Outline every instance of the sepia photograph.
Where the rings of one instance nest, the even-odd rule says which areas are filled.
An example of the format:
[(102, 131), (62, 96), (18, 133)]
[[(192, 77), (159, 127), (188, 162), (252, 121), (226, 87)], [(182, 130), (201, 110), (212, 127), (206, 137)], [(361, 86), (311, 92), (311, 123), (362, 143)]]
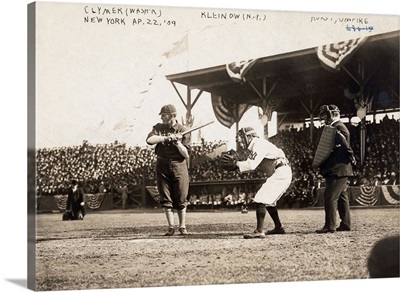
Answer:
[(307, 291), (335, 288), (398, 285), (400, 219), (399, 134), (400, 112), (399, 93), (400, 17), (396, 11), (381, 13), (371, 10), (336, 11), (294, 6), (271, 8), (264, 6), (216, 4), (200, 5), (120, 1), (39, 1), (25, 3), (26, 27), (26, 73), (24, 98), (26, 135), (23, 143), (26, 188), (22, 200), (26, 206), (23, 224), (25, 277), (3, 276), (8, 286), (39, 291), (109, 291), (150, 289), (154, 291), (215, 289), (295, 289)]

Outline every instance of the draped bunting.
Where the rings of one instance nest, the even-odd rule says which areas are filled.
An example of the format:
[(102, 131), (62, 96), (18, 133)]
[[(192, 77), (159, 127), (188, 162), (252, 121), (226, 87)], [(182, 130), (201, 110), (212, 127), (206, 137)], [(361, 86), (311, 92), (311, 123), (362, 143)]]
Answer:
[[(362, 206), (366, 207), (377, 206), (400, 206), (400, 185), (381, 185), (379, 186), (370, 186), (348, 187), (347, 191), (348, 191), (350, 199), (350, 206)], [(87, 210), (109, 210), (113, 209), (112, 198), (111, 194), (85, 194), (85, 201)], [(67, 199), (67, 195), (55, 195), (53, 196), (43, 196), (38, 199), (38, 211), (65, 210)], [(324, 202), (323, 196), (325, 188), (319, 188), (315, 190), (317, 195), (313, 207), (319, 207), (324, 206)], [(146, 189), (155, 202), (159, 203), (160, 197), (156, 186), (146, 186)]]
[(317, 54), (319, 59), (324, 67), (329, 70), (339, 70), (342, 65), (353, 55), (356, 49), (360, 47), (363, 42), (368, 38), (364, 37), (362, 38), (358, 38), (331, 44), (321, 46), (317, 48)]
[(84, 199), (87, 206), (91, 209), (99, 209), (104, 199), (105, 195), (104, 193), (98, 193), (96, 194), (85, 194), (85, 198)]
[(249, 69), (256, 63), (258, 59), (249, 59), (251, 60), (246, 60), (238, 62), (233, 62), (226, 65), (226, 69), (228, 74), (231, 78), (234, 81), (240, 83), (245, 83), (246, 81), (246, 75)]
[[(239, 122), (243, 115), (252, 105), (246, 104), (239, 104), (228, 101), (229, 99), (213, 94), (211, 95), (213, 111), (216, 117), (219, 122), (226, 127), (229, 128), (235, 123)], [(252, 59), (248, 60), (226, 64), (226, 69), (228, 74), (233, 81), (243, 84), (246, 83), (246, 77), (247, 73), (252, 66), (256, 63), (258, 59)]]
[[(378, 186), (368, 186), (348, 187), (347, 190), (349, 194), (350, 202), (350, 206), (362, 206), (366, 207), (379, 206), (400, 206), (400, 185), (380, 185)], [(313, 206), (317, 207), (320, 206), (324, 206), (324, 192), (325, 188), (319, 188), (316, 190), (317, 194)]]
[[(84, 194), (84, 201), (87, 207), (94, 210), (100, 208), (104, 200), (105, 194), (101, 194), (99, 193), (97, 194)], [(67, 206), (67, 201), (68, 195), (55, 195), (54, 198), (55, 204), (59, 210), (65, 210)]]
[(354, 200), (359, 204), (363, 206), (372, 206), (377, 205), (379, 198), (379, 189), (374, 186), (362, 186), (358, 188), (352, 188), (351, 190), (351, 194)]
[(380, 186), (365, 186), (355, 187), (349, 188), (353, 201), (360, 205), (365, 206), (391, 205), (400, 205), (400, 187), (397, 185), (382, 185)]
[(55, 194), (54, 199), (56, 203), (57, 208), (60, 210), (65, 210), (67, 205), (67, 200), (68, 196), (66, 195), (56, 195)]
[(230, 102), (220, 96), (212, 94), (211, 97), (213, 110), (215, 115), (217, 119), (220, 123), (230, 129), (234, 123), (239, 122), (243, 115), (252, 105), (246, 104), (238, 104)]
[(382, 186), (381, 185), (383, 198), (386, 202), (384, 202), (385, 204), (387, 203), (392, 205), (400, 203), (400, 186), (395, 186), (397, 185), (392, 186), (388, 186), (384, 185), (386, 186)]

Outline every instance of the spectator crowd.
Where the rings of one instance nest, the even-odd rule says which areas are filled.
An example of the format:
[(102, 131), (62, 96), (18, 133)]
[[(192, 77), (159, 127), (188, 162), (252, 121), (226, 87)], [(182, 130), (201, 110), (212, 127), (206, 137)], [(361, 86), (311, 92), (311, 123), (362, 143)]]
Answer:
[[(86, 193), (98, 193), (100, 185), (107, 191), (118, 190), (124, 186), (131, 188), (138, 185), (154, 185), (155, 166), (156, 158), (153, 147), (149, 146), (140, 147), (138, 146), (130, 147), (118, 142), (102, 145), (91, 145), (88, 141), (84, 141), (82, 145), (65, 147), (38, 149), (27, 158), (32, 160), (32, 155), (36, 155), (36, 183), (38, 195), (47, 195), (64, 194), (72, 179), (78, 180), (82, 185)], [(224, 141), (207, 142), (203, 140), (201, 144), (192, 144), (190, 176), (193, 187), (189, 200), (191, 208), (198, 206), (209, 208), (240, 206), (245, 206), (250, 203), (257, 187), (257, 182), (265, 178), (262, 172), (254, 172), (247, 174), (241, 174), (237, 171), (224, 171), (219, 165), (219, 157), (211, 154), (224, 145)], [(349, 181), (350, 186), (388, 184), (393, 185), (399, 185), (399, 121), (386, 117), (379, 123), (374, 122), (366, 124), (366, 136), (365, 159), (363, 164), (358, 163), (355, 170), (355, 175)], [(285, 152), (291, 164), (293, 175), (292, 183), (282, 199), (282, 204), (289, 208), (293, 206), (306, 207), (312, 205), (315, 198), (315, 189), (323, 186), (324, 182), (318, 171), (311, 167), (316, 147), (322, 128), (315, 128), (315, 141), (310, 141), (310, 128), (297, 129), (291, 128), (280, 132), (270, 140)], [(356, 126), (346, 124), (350, 131), (352, 139), (352, 147), (358, 159), (360, 156), (360, 125)], [(214, 187), (210, 187), (210, 182), (228, 182)]]

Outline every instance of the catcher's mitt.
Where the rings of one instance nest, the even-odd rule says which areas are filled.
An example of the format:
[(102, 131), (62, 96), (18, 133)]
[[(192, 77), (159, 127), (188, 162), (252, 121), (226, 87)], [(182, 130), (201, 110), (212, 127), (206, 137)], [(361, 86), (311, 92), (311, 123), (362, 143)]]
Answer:
[(240, 160), (238, 153), (234, 150), (233, 149), (222, 153), (220, 161), (221, 161), (221, 167), (225, 170), (230, 171), (234, 171), (238, 168), (236, 164), (236, 162)]

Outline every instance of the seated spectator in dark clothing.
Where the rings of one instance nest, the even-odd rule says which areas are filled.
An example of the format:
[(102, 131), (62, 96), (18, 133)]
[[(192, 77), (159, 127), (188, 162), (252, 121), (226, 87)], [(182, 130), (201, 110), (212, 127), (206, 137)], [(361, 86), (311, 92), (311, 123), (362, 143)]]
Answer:
[(81, 220), (83, 219), (85, 215), (84, 198), (83, 190), (78, 186), (78, 182), (76, 180), (72, 180), (71, 185), (71, 186), (68, 190), (68, 196), (67, 200), (66, 211), (70, 211), (71, 213), (71, 219), (74, 220)]

